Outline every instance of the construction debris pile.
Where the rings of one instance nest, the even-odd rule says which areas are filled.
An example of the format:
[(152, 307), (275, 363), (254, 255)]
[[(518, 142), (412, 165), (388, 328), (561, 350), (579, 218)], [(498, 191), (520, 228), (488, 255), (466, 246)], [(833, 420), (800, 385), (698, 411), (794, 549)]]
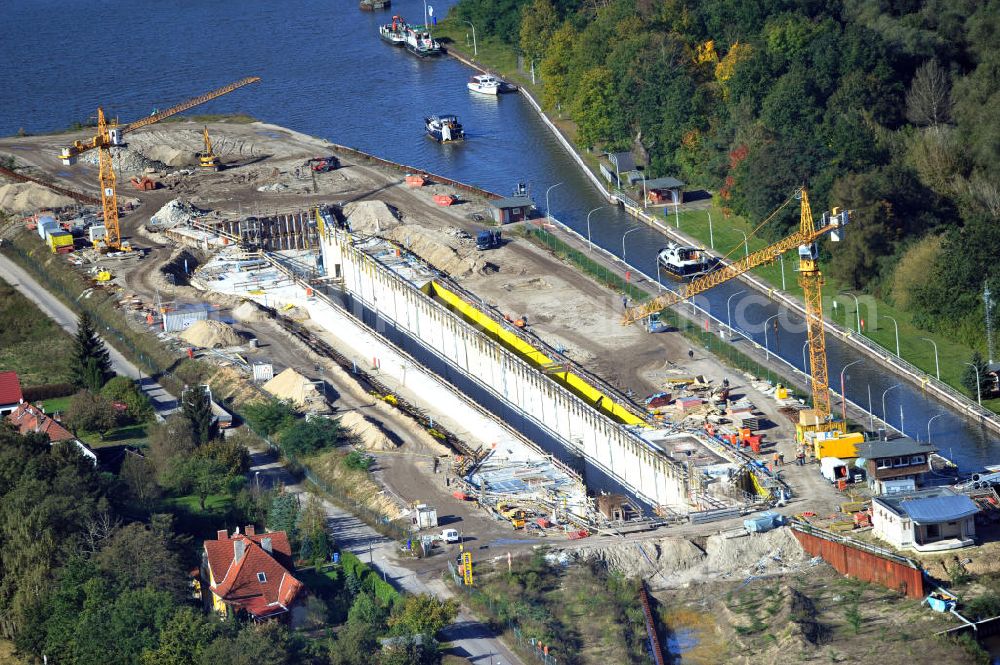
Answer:
[(205, 215), (206, 211), (200, 209), (188, 202), (181, 201), (180, 199), (173, 199), (166, 204), (151, 217), (149, 224), (159, 231), (171, 228), (179, 224), (185, 224), (200, 217)]
[(350, 229), (355, 233), (372, 234), (382, 233), (399, 225), (400, 223), (397, 212), (382, 201), (374, 200), (347, 203), (343, 209), (343, 214), (346, 219)]
[[(138, 151), (120, 146), (112, 146), (110, 150), (114, 169), (121, 173), (139, 174), (151, 170), (156, 171), (167, 170), (168, 166), (162, 162), (153, 160), (148, 158)], [(95, 165), (99, 164), (99, 151), (93, 150), (79, 156), (79, 160)]]

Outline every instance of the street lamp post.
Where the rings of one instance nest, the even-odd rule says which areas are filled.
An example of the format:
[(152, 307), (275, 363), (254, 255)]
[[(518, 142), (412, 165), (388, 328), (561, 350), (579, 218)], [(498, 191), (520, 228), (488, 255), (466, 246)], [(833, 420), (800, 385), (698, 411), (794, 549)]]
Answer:
[(874, 432), (873, 413), (872, 401), (871, 392), (871, 388), (870, 384), (867, 385), (868, 401), (869, 423), (869, 432)]
[(546, 219), (551, 222), (550, 210), (549, 201), (549, 194), (551, 190), (565, 183), (564, 182), (560, 182), (547, 188), (545, 196), (546, 200)]
[(643, 193), (643, 209), (645, 210), (647, 207), (648, 195), (646, 185), (646, 177), (644, 172), (642, 173)]
[(773, 319), (779, 316), (781, 314), (775, 314), (765, 320), (764, 325), (764, 340), (765, 344), (766, 360), (770, 361), (769, 360), (769, 349), (767, 333), (768, 327), (768, 323)]
[(810, 369), (808, 368), (808, 364), (806, 355), (806, 351), (809, 343), (807, 339), (802, 348), (803, 362), (803, 373), (808, 376), (810, 373)]
[(856, 295), (849, 292), (843, 291), (839, 294), (847, 295), (851, 296), (854, 300), (856, 305), (856, 327), (858, 334), (861, 334), (860, 313), (860, 308), (859, 301)]
[(931, 423), (936, 419), (946, 414), (941, 413), (931, 417), (927, 423), (927, 440), (929, 444), (931, 441)]
[(732, 326), (730, 305), (733, 297), (743, 294), (747, 291), (741, 290), (730, 295), (727, 301), (727, 324), (731, 333), (735, 332)]
[(744, 238), (745, 257), (748, 257), (749, 253), (748, 246), (748, 237), (746, 233), (742, 231), (740, 231)]
[(590, 223), (591, 215), (595, 212), (609, 206), (600, 206), (588, 212), (587, 219), (587, 235), (588, 241), (589, 251), (592, 252), (593, 246), (591, 239), (591, 228)]
[(898, 329), (898, 324), (896, 320), (892, 317), (887, 315), (882, 315), (882, 317), (893, 321), (894, 325), (895, 333), (896, 353), (897, 357), (901, 357), (900, 354), (899, 338)]
[(981, 381), (979, 368), (975, 364), (971, 363), (965, 363), (966, 365), (971, 366), (975, 370), (977, 381), (976, 380), (977, 394), (977, 401), (980, 407), (981, 405)]
[(933, 345), (935, 353), (935, 360), (936, 378), (940, 381), (940, 372), (939, 363), (938, 348), (935, 341), (929, 338), (923, 337), (921, 339), (929, 342)]
[(622, 241), (622, 259), (627, 265), (626, 256), (625, 243), (625, 239), (629, 233), (640, 230), (641, 227), (637, 227), (628, 230), (623, 234)]
[(784, 268), (783, 253), (779, 257), (781, 269), (782, 286), (782, 290), (786, 290), (785, 270)]
[(474, 56), (478, 57), (478, 51), (477, 47), (476, 34), (475, 28), (471, 21), (465, 20), (467, 21), (463, 21), (472, 28), (473, 34), (472, 33), (473, 38)]
[(707, 212), (708, 218), (708, 222), (710, 234), (710, 246), (714, 251), (714, 237), (712, 221), (711, 215), (710, 211)]
[(846, 409), (845, 373), (848, 368), (853, 365), (862, 362), (863, 359), (858, 359), (844, 366), (841, 371), (840, 376), (842, 407), (842, 419), (845, 423), (847, 422)]
[(886, 394), (893, 389), (901, 386), (901, 383), (896, 383), (888, 388), (884, 391), (882, 397), (883, 415), (883, 419), (884, 423), (888, 426), (889, 424), (887, 419), (886, 406), (885, 402)]

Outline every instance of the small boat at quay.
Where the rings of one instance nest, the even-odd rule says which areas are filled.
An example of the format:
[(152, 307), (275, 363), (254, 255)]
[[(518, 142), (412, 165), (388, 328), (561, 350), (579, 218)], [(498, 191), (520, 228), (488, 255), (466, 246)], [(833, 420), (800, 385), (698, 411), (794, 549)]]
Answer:
[(442, 54), (443, 50), (438, 41), (434, 40), (426, 26), (406, 26), (406, 38), (404, 44), (405, 49), (415, 55), (422, 58), (438, 56)]
[(456, 115), (434, 115), (429, 117), (425, 118), (425, 127), (427, 135), (431, 138), (441, 143), (460, 141), (464, 140), (464, 129)]
[(500, 94), (503, 82), (495, 76), (488, 74), (483, 74), (470, 77), (466, 85), (470, 91), (482, 94), (491, 95), (495, 96)]
[(702, 275), (713, 269), (717, 265), (717, 260), (705, 251), (691, 246), (685, 246), (675, 243), (670, 243), (658, 253), (657, 258), (658, 263), (663, 270), (671, 276), (678, 279), (684, 279)]
[(379, 25), (379, 35), (382, 40), (391, 45), (398, 47), (403, 47), (406, 43), (406, 37), (408, 26), (405, 21), (401, 16), (393, 16), (392, 22), (388, 24)]

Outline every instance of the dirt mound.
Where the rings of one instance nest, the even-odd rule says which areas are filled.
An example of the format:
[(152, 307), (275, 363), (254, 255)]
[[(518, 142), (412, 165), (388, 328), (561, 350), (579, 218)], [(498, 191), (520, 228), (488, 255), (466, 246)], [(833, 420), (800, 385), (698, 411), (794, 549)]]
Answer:
[(246, 375), (232, 366), (218, 368), (220, 369), (208, 379), (214, 396), (231, 402), (239, 407), (245, 404), (260, 400), (262, 396), (257, 386), (252, 383)]
[(245, 301), (232, 310), (233, 317), (244, 323), (252, 323), (261, 322), (267, 319), (265, 313), (251, 301)]
[(228, 325), (219, 321), (201, 320), (192, 324), (180, 335), (181, 339), (193, 346), (204, 348), (221, 348), (240, 345), (243, 339)]
[(44, 208), (58, 208), (70, 206), (76, 203), (73, 199), (56, 193), (41, 185), (29, 182), (8, 184), (0, 186), (0, 209), (13, 213), (28, 212)]
[[(146, 169), (165, 170), (169, 167), (162, 162), (148, 158), (139, 151), (125, 147), (117, 146), (112, 146), (110, 150), (114, 167), (117, 172), (133, 174), (144, 173)], [(97, 165), (99, 161), (98, 151), (94, 150), (83, 154), (79, 159), (82, 161)]]
[(280, 400), (286, 400), (302, 410), (315, 411), (325, 410), (325, 401), (316, 386), (307, 378), (291, 368), (287, 368), (262, 386), (262, 389)]
[(180, 149), (176, 147), (163, 144), (156, 144), (143, 149), (144, 155), (150, 159), (164, 164), (169, 167), (182, 167), (195, 165), (197, 161), (195, 154), (189, 150)]
[(400, 224), (396, 211), (381, 200), (351, 202), (344, 206), (343, 213), (352, 231), (365, 234), (379, 234), (395, 227)]
[[(428, 229), (415, 225), (402, 225), (382, 234), (403, 246), (439, 271), (455, 276), (459, 276), (477, 272), (495, 272), (498, 267), (483, 258), (483, 253), (476, 250), (474, 242), (465, 243), (441, 231)], [(454, 248), (453, 243), (460, 246)]]
[(358, 443), (368, 450), (383, 451), (396, 449), (396, 445), (384, 434), (380, 427), (355, 411), (351, 411), (340, 416), (341, 426), (351, 429), (357, 437)]
[(741, 579), (748, 576), (787, 572), (793, 570), (810, 559), (787, 527), (764, 533), (730, 537), (721, 534), (708, 537), (702, 547), (690, 540), (679, 538), (666, 538), (638, 543), (617, 544), (602, 548), (590, 549), (584, 548), (574, 551), (578, 558), (597, 558), (626, 576), (640, 576), (648, 580), (654, 588), (666, 588), (683, 586), (695, 582), (725, 579)]

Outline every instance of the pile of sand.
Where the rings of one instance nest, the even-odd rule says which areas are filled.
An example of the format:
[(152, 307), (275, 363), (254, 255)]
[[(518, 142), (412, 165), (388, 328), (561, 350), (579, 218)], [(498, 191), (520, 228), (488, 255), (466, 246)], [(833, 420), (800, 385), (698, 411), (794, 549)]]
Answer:
[(182, 167), (195, 165), (197, 161), (195, 154), (191, 151), (164, 144), (156, 144), (143, 149), (144, 154), (150, 159), (164, 164), (169, 167)]
[(300, 409), (311, 411), (325, 410), (325, 400), (315, 385), (308, 379), (292, 368), (287, 368), (262, 386), (264, 391), (281, 400), (288, 401)]
[(233, 309), (232, 314), (238, 320), (245, 323), (252, 323), (261, 322), (267, 319), (265, 313), (258, 308), (253, 301), (244, 301), (239, 305)]
[(640, 576), (647, 579), (655, 588), (678, 587), (697, 582), (726, 579), (743, 579), (748, 576), (791, 572), (808, 563), (810, 559), (787, 526), (763, 533), (731, 537), (721, 534), (709, 536), (703, 547), (683, 538), (666, 538), (592, 549), (582, 548), (570, 553), (584, 559), (597, 558), (626, 576)]
[(357, 442), (366, 449), (378, 451), (395, 450), (396, 446), (384, 433), (380, 427), (355, 411), (350, 411), (340, 416), (341, 426), (350, 429), (357, 438)]
[(228, 325), (219, 321), (201, 320), (192, 324), (180, 335), (181, 339), (193, 346), (204, 348), (221, 348), (241, 345), (243, 339)]
[(73, 199), (56, 193), (41, 185), (29, 182), (30, 183), (16, 183), (0, 186), (0, 209), (13, 213), (28, 212), (44, 208), (57, 208), (70, 206), (76, 203)]
[(383, 234), (401, 245), (439, 271), (455, 276), (460, 276), (483, 271), (495, 271), (496, 267), (489, 263), (484, 255), (488, 253), (475, 251), (474, 243), (460, 246), (460, 250), (453, 247), (448, 243), (461, 243), (443, 231), (430, 229), (415, 225), (401, 225)]
[(370, 201), (361, 201), (348, 203), (343, 209), (343, 213), (352, 231), (365, 234), (378, 234), (389, 230), (400, 224), (396, 211), (382, 201), (372, 200)]

